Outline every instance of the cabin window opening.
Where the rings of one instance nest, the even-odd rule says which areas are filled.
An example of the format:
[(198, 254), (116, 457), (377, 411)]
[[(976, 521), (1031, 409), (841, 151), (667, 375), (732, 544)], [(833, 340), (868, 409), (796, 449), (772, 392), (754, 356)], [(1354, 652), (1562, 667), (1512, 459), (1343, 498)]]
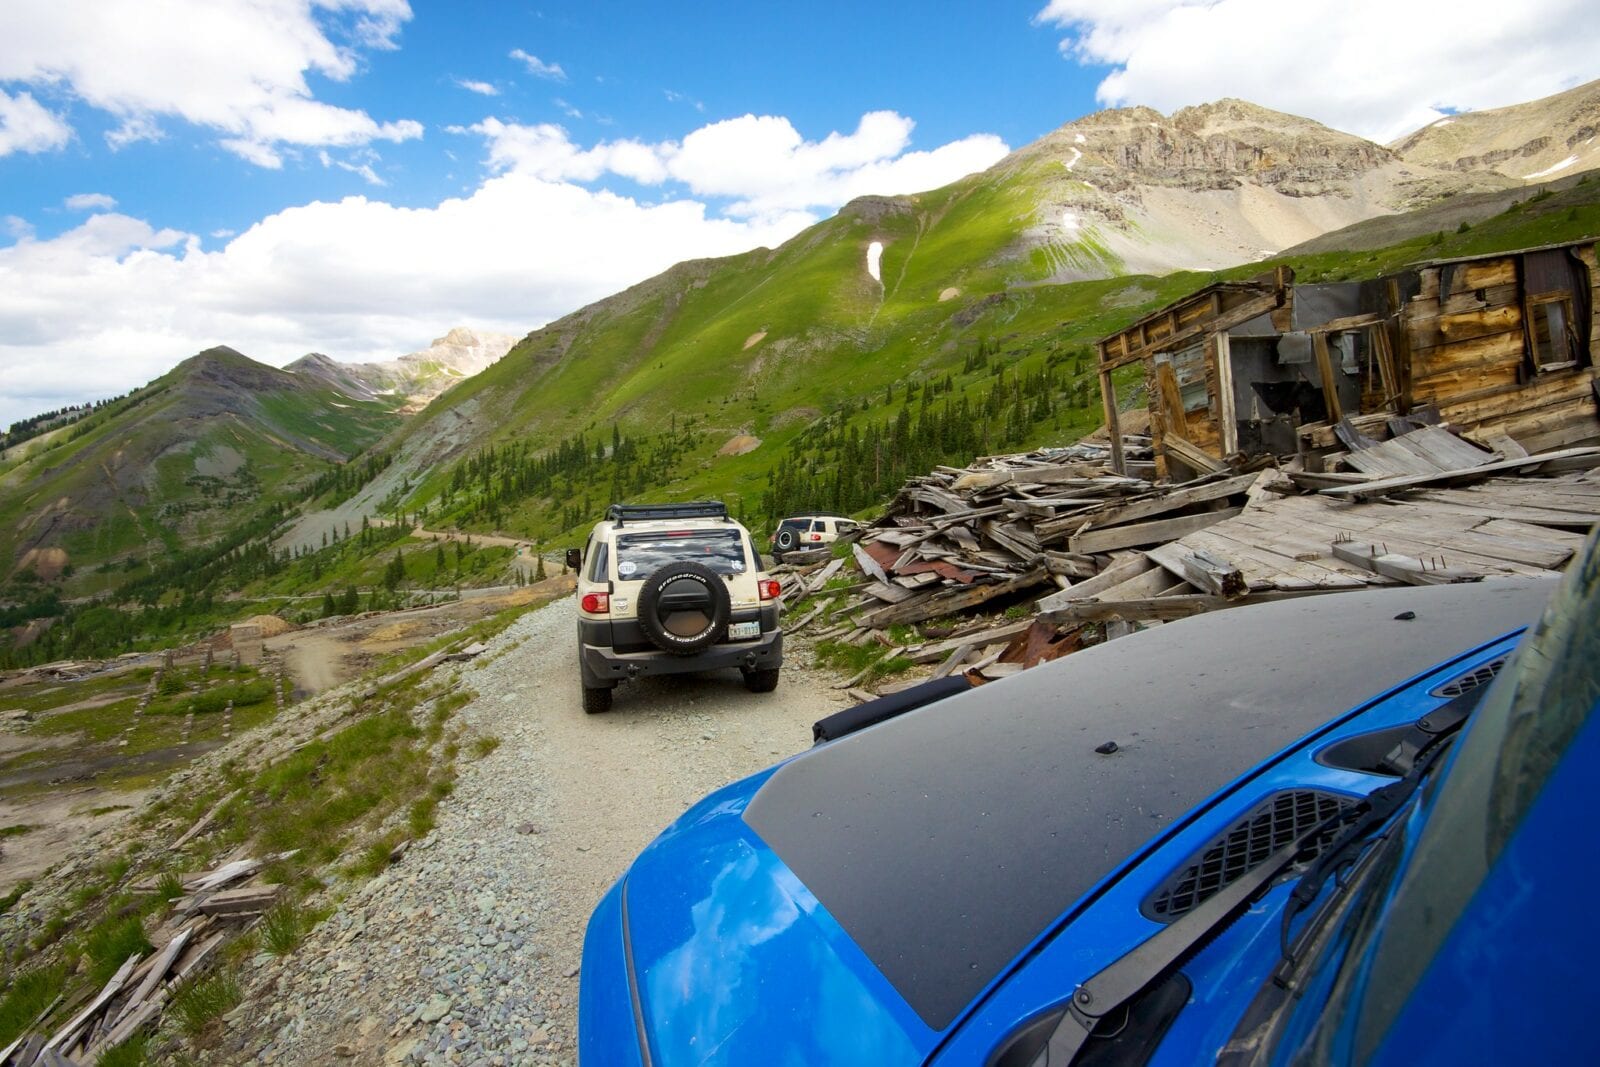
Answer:
[(1156, 364), (1167, 363), (1171, 365), (1178, 385), (1180, 401), (1186, 414), (1209, 409), (1209, 402), (1206, 378), (1206, 366), (1204, 344), (1198, 343), (1176, 352), (1162, 352), (1155, 355)]
[(1573, 326), (1574, 318), (1570, 296), (1562, 293), (1530, 297), (1528, 302), (1530, 335), (1533, 361), (1538, 372), (1550, 372), (1578, 366), (1579, 347)]

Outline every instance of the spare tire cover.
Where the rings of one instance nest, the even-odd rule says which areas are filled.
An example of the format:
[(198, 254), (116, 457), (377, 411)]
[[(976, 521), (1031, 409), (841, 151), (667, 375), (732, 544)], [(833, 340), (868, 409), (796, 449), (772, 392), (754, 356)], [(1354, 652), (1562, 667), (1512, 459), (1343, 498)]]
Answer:
[(778, 549), (785, 551), (795, 548), (798, 542), (798, 537), (796, 531), (792, 528), (783, 528), (778, 533), (776, 540), (776, 545)]
[[(644, 582), (638, 599), (638, 622), (645, 636), (657, 647), (670, 653), (685, 655), (695, 653), (724, 639), (730, 612), (730, 598), (724, 580), (704, 565), (689, 561), (670, 563), (659, 569)], [(704, 626), (697, 625), (688, 633), (668, 624), (676, 616), (682, 617), (690, 612), (704, 615)]]

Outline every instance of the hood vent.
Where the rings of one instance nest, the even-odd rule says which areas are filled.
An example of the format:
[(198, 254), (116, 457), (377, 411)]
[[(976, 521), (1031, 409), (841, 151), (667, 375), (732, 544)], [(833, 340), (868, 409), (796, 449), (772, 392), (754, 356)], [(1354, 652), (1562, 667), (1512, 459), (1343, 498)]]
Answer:
[[(1267, 798), (1210, 843), (1191, 862), (1182, 867), (1145, 899), (1140, 911), (1148, 918), (1163, 923), (1175, 921), (1266, 860), (1269, 856), (1330, 817), (1359, 802), (1357, 798), (1315, 790), (1298, 790), (1279, 793)], [(1331, 827), (1308, 846), (1312, 855), (1319, 853), (1337, 833), (1337, 827)]]
[(1432, 690), (1431, 695), (1444, 698), (1455, 698), (1492, 682), (1509, 659), (1509, 654), (1500, 656), (1455, 679)]

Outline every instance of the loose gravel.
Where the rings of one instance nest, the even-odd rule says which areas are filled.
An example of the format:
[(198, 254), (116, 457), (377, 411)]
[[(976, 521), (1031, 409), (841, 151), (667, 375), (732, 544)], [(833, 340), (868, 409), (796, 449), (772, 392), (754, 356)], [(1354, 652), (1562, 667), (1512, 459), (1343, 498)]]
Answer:
[[(847, 704), (830, 675), (788, 662), (776, 693), (749, 694), (736, 671), (644, 680), (621, 687), (608, 714), (587, 717), (580, 706), (572, 603), (564, 599), (526, 615), (491, 642), (489, 653), (458, 669), (460, 680), (480, 695), (458, 713), (465, 728), (457, 789), (441, 806), (437, 828), (382, 874), (358, 889), (287, 958), (257, 957), (254, 993), (235, 1016), (265, 1038), (240, 1051), (244, 1059), (267, 1063), (574, 1064), (578, 976), (585, 923), (598, 899), (651, 837), (704, 794), (809, 746), (811, 722)], [(498, 737), (500, 747), (474, 760), (473, 739)]]

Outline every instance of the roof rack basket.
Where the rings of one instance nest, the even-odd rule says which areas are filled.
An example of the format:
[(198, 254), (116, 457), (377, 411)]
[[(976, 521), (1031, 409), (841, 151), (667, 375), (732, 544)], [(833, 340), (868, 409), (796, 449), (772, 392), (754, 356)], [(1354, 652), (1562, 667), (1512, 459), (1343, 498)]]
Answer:
[(718, 518), (731, 522), (726, 505), (720, 501), (698, 501), (685, 503), (629, 505), (615, 503), (609, 506), (606, 515), (620, 527), (625, 525), (627, 521), (642, 521), (699, 518)]

